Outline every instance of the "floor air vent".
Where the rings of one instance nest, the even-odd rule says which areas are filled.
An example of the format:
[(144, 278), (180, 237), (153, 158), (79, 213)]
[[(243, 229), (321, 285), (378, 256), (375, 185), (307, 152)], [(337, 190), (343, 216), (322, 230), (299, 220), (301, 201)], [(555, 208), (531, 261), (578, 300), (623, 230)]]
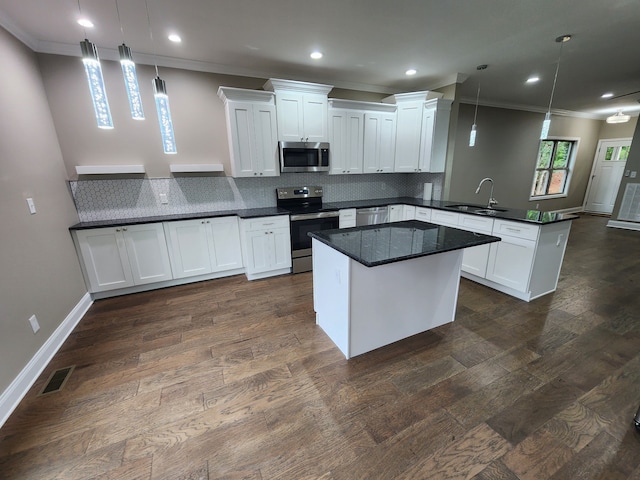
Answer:
[(40, 395), (43, 395), (56, 392), (61, 390), (64, 386), (75, 366), (70, 366), (54, 371), (51, 375), (42, 391), (41, 390)]

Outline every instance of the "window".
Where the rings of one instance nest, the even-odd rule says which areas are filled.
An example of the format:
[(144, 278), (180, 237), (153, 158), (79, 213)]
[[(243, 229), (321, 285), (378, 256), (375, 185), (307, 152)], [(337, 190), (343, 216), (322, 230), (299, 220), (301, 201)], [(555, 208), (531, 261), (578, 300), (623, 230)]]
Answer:
[(547, 139), (541, 141), (536, 166), (533, 184), (531, 194), (531, 198), (549, 197), (556, 196), (566, 196), (569, 186), (570, 172), (577, 145), (577, 140), (557, 139)]

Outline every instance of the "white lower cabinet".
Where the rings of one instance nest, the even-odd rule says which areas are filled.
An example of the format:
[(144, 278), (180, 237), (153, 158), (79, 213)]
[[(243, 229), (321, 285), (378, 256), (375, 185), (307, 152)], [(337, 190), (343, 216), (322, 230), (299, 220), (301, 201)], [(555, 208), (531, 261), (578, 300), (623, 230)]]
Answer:
[(528, 285), (534, 257), (536, 242), (534, 241), (508, 236), (502, 236), (502, 241), (491, 245), (489, 254), (488, 265), (486, 272), (486, 279), (519, 291), (526, 291)]
[(171, 264), (175, 279), (239, 269), (243, 268), (238, 221), (236, 216), (166, 222), (164, 227), (170, 254)]
[[(487, 265), (491, 244), (486, 244), (464, 249), (462, 264), (462, 271), (470, 273), (481, 277), (485, 277), (487, 269)], [(491, 235), (494, 221), (490, 218), (473, 215), (459, 214), (458, 224), (458, 228), (476, 233)]]
[(83, 268), (90, 292), (100, 292), (169, 280), (173, 278), (162, 224), (155, 223), (115, 227), (79, 230), (75, 230), (75, 240), (80, 253)]
[(341, 209), (339, 212), (339, 228), (348, 228), (356, 226), (356, 209), (354, 208), (352, 209)]
[(389, 205), (388, 208), (388, 219), (389, 223), (402, 221), (403, 207), (403, 205)]
[(426, 222), (431, 222), (431, 217), (432, 213), (430, 208), (420, 207), (416, 207), (415, 214), (415, 219), (419, 221)]
[(246, 219), (241, 219), (240, 224), (241, 240), (247, 278), (251, 280), (289, 273), (292, 267), (289, 216), (274, 216)]

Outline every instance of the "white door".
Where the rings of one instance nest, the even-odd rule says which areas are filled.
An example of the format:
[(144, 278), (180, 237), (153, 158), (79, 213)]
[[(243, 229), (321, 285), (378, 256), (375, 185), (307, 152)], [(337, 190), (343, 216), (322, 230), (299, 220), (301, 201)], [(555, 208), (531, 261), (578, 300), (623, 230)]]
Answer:
[(599, 213), (609, 214), (612, 212), (620, 183), (622, 178), (631, 143), (631, 139), (620, 139), (616, 140), (601, 140), (598, 147), (589, 184), (587, 198), (585, 202), (585, 211)]

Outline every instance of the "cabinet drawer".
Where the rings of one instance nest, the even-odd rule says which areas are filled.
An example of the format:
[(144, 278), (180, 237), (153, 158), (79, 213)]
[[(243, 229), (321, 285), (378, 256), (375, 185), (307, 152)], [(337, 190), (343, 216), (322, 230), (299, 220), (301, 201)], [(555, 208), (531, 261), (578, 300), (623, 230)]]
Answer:
[(497, 236), (501, 236), (504, 235), (512, 237), (530, 240), (537, 240), (539, 231), (539, 226), (524, 223), (507, 221), (499, 219), (495, 219), (492, 233)]
[(431, 223), (448, 226), (457, 227), (458, 225), (459, 214), (454, 212), (450, 212), (441, 210), (432, 210), (431, 217)]
[(356, 209), (354, 208), (352, 209), (343, 209), (339, 211), (339, 216), (340, 220), (346, 220), (355, 219), (356, 217)]
[(245, 231), (254, 231), (267, 229), (284, 228), (289, 228), (289, 216), (285, 215), (279, 216), (263, 217), (247, 219), (242, 219), (242, 226)]
[(431, 220), (431, 209), (427, 208), (420, 207), (416, 207), (415, 218), (417, 220), (424, 222), (430, 222)]
[(459, 221), (458, 226), (462, 229), (478, 233), (491, 234), (493, 230), (494, 219), (475, 215), (463, 214), (459, 214)]

